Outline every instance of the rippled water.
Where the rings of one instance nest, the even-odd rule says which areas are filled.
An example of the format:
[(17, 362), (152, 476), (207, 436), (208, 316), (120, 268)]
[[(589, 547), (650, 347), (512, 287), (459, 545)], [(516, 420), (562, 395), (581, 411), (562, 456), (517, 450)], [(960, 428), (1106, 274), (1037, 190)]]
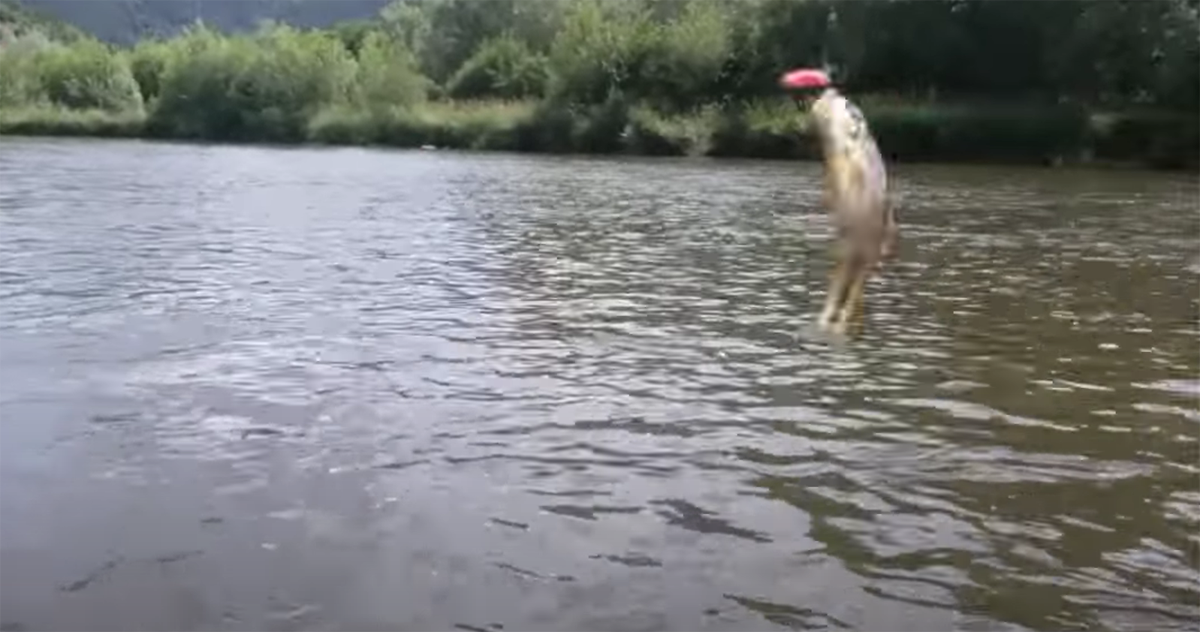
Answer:
[(829, 228), (819, 202), (816, 164), (592, 159), (377, 151), (241, 148), (9, 138), (0, 145), (0, 617), (4, 629), (619, 630), (1183, 630), (1200, 617), (1200, 443), (1200, 232), (1195, 175), (908, 166), (895, 168), (904, 232), (900, 262), (870, 288), (862, 337), (840, 345), (807, 334), (824, 295)]

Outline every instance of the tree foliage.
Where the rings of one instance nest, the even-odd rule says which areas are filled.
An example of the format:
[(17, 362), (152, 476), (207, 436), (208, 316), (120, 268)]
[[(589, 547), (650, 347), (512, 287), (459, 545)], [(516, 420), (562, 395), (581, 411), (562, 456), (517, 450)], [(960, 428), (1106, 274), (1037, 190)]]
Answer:
[(482, 42), (476, 53), (464, 63), (448, 82), (447, 92), (450, 97), (468, 99), (486, 97), (497, 97), (510, 99), (540, 97), (544, 94), (547, 77), (545, 60), (543, 56), (530, 50), (527, 44), (508, 33)]
[(375, 107), (412, 106), (425, 100), (429, 87), (429, 80), (420, 74), (416, 56), (398, 40), (390, 38), (380, 32), (372, 32), (365, 36), (358, 54), (356, 66), (356, 77), (357, 91), (354, 95), (358, 103)]
[[(334, 24), (318, 40), (336, 40), (357, 60), (368, 37), (404, 58), (396, 67), (413, 68), (451, 93), (476, 97), (540, 94), (540, 83), (555, 100), (587, 104), (600, 104), (616, 93), (666, 109), (692, 109), (699, 105), (777, 96), (774, 80), (783, 69), (799, 66), (826, 66), (849, 91), (934, 100), (1070, 101), (1107, 107), (1144, 106), (1193, 111), (1200, 103), (1200, 26), (1196, 0), (1003, 0), (883, 0), (863, 3), (834, 0), (419, 0), (394, 0), (375, 16)], [(78, 30), (20, 7), (12, 0), (0, 0), (0, 42), (39, 31), (66, 43), (86, 39)], [(137, 45), (132, 61), (139, 86), (153, 98), (159, 90), (152, 79), (164, 58), (159, 49)], [(225, 37), (238, 43), (248, 37), (265, 51), (289, 55), (299, 49), (271, 47), (291, 40), (254, 35)], [(313, 34), (305, 30), (288, 35), (315, 47)]]
[(56, 107), (113, 111), (142, 109), (142, 96), (128, 64), (123, 57), (106, 45), (92, 39), (85, 39), (66, 44), (51, 41), (37, 32), (31, 32), (7, 42), (0, 53), (0, 105), (42, 104)]
[(201, 27), (192, 30), (172, 43), (179, 48), (173, 52), (162, 76), (160, 94), (151, 121), (158, 129), (173, 136), (229, 139), (284, 138), (300, 136), (309, 118), (324, 106), (348, 100), (352, 93), (356, 67), (353, 58), (336, 37), (326, 32), (301, 32), (286, 26), (268, 26), (251, 37), (227, 38)]
[[(174, 37), (119, 50), (0, 0), (0, 107), (51, 106), (78, 109), (147, 111), (150, 130), (173, 136), (247, 140), (303, 138), (317, 117), (333, 128), (362, 120), (388, 138), (416, 136), (382, 131), (426, 102), (428, 97), (479, 100), (541, 99), (533, 117), (551, 131), (540, 136), (505, 126), (526, 145), (535, 137), (608, 152), (634, 137), (662, 148), (707, 147), (720, 154), (760, 137), (767, 153), (782, 153), (785, 113), (775, 113), (772, 124), (755, 122), (781, 98), (775, 78), (798, 65), (824, 67), (865, 106), (886, 147), (903, 147), (907, 155), (972, 156), (981, 146), (996, 154), (1043, 155), (1089, 144), (1099, 151), (1128, 152), (1139, 144), (1163, 155), (1194, 154), (1195, 123), (1179, 124), (1178, 112), (1194, 117), (1200, 102), (1200, 23), (1196, 0), (877, 0), (427, 0), (396, 0), (374, 15), (316, 30), (269, 24), (252, 33), (223, 34), (199, 24)], [(1088, 132), (1085, 112), (1119, 112)], [(705, 126), (714, 127), (712, 139), (698, 141)], [(904, 109), (874, 104), (904, 103)]]

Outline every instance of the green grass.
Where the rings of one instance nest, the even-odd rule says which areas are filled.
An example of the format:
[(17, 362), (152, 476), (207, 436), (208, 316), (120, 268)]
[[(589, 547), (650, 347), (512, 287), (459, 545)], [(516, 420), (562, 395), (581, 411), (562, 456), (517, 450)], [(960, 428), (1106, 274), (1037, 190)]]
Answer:
[(134, 138), (144, 136), (146, 116), (141, 112), (113, 112), (95, 109), (79, 110), (51, 107), (26, 107), (18, 108), (0, 109), (0, 135), (59, 136)]
[(313, 142), (327, 144), (352, 144), (409, 147), (432, 145), (446, 148), (512, 150), (517, 148), (516, 136), (531, 120), (536, 108), (535, 103), (523, 101), (472, 101), (468, 102), (432, 102), (414, 106), (367, 109), (343, 106), (324, 109), (315, 115), (308, 125), (308, 139)]

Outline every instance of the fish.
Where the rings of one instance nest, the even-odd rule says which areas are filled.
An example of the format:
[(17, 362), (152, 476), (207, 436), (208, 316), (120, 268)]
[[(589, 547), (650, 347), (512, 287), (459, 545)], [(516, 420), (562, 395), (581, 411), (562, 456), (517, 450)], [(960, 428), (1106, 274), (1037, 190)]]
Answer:
[(799, 108), (808, 110), (810, 129), (819, 142), (824, 166), (822, 202), (830, 214), (835, 233), (834, 260), (824, 306), (816, 322), (819, 328), (837, 333), (846, 333), (851, 325), (861, 325), (866, 282), (874, 275), (882, 272), (885, 263), (897, 259), (900, 234), (896, 210), (890, 196), (888, 174), (885, 162), (867, 121), (861, 110), (834, 85), (822, 70), (801, 69), (785, 74), (779, 81), (785, 89), (799, 91), (793, 94)]

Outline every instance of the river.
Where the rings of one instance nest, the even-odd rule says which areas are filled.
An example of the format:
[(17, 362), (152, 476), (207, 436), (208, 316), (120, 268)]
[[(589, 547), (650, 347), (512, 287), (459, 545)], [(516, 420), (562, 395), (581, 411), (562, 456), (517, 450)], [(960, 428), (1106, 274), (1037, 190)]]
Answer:
[(809, 163), (565, 157), (6, 138), (0, 141), (0, 614), (3, 630), (889, 630), (1195, 630), (1200, 601), (1200, 225), (1195, 174), (910, 165), (893, 167), (903, 229), (900, 260), (869, 286), (862, 336), (841, 342), (811, 335), (827, 279), (829, 225), (819, 205), (819, 165)]

